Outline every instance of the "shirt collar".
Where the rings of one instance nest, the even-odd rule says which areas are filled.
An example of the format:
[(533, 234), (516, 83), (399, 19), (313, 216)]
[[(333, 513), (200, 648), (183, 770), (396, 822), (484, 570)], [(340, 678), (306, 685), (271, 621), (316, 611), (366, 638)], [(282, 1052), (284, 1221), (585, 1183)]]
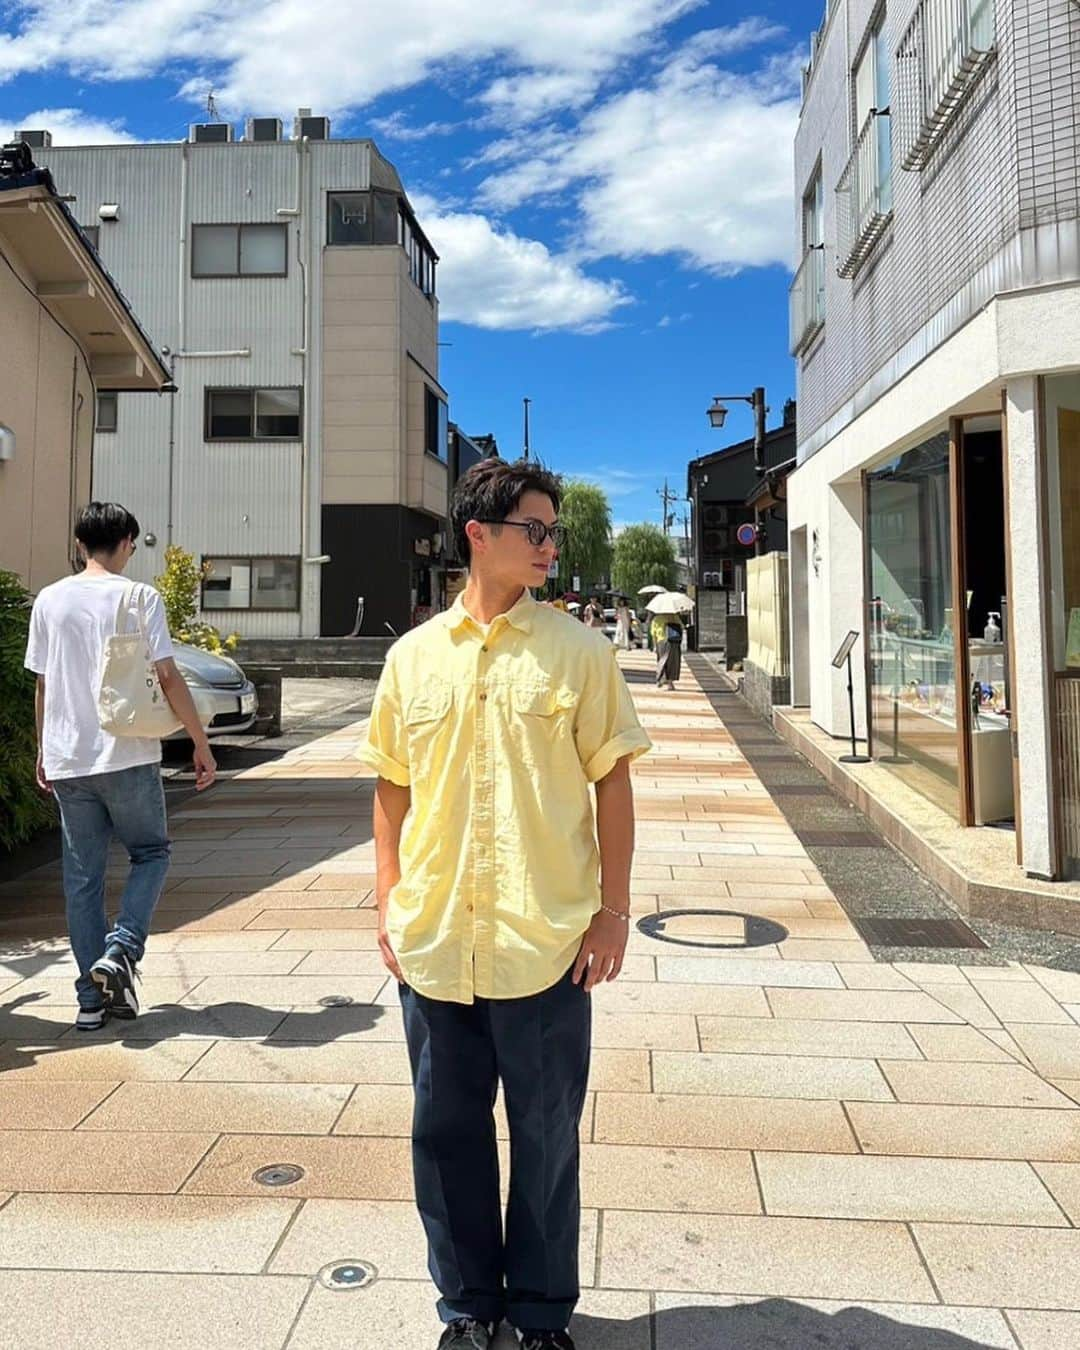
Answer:
[[(505, 614), (497, 616), (493, 624), (503, 619), (511, 626), (527, 635), (532, 629), (537, 603), (529, 589), (525, 587), (520, 598)], [(448, 628), (452, 631), (457, 631), (469, 623), (478, 626), (477, 621), (469, 614), (464, 605), (463, 593), (458, 596), (450, 610), (446, 611), (443, 617)]]

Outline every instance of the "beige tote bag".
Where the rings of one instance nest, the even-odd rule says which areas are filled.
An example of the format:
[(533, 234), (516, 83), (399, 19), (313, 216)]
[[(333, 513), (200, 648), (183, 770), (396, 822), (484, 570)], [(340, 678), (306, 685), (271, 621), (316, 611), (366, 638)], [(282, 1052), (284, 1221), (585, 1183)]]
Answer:
[(128, 618), (136, 588), (134, 583), (124, 589), (116, 618), (115, 631), (106, 641), (98, 700), (99, 723), (104, 730), (117, 737), (165, 738), (183, 726), (165, 696), (151, 654), (146, 631), (145, 595), (142, 589), (138, 590), (136, 611), (138, 625), (135, 631), (127, 632)]

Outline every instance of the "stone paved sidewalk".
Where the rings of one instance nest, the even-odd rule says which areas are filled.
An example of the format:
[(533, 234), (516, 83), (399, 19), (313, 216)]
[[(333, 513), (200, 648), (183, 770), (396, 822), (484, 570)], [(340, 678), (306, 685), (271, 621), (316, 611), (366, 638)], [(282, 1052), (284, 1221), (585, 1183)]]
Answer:
[[(661, 940), (633, 931), (624, 977), (596, 995), (594, 1068), (583, 1132), (583, 1297), (575, 1329), (581, 1350), (705, 1350), (819, 1346), (937, 1350), (973, 1346), (1060, 1350), (1080, 1338), (1080, 975), (1025, 965), (878, 964), (690, 675), (674, 695), (653, 690), (645, 653), (624, 660), (636, 703), (657, 747), (635, 767), (639, 831), (633, 891), (636, 918), (674, 909), (703, 911), (665, 920)], [(351, 756), (360, 728), (354, 723), (246, 770), (173, 813), (174, 865), (144, 967), (144, 1016), (87, 1038), (73, 1032), (72, 964), (64, 946), (58, 870), (53, 864), (0, 890), (0, 1346), (82, 1348), (100, 1324), (116, 1349), (427, 1350), (437, 1338), (420, 1229), (410, 1202), (408, 1070), (396, 1000), (376, 953), (370, 779)], [(378, 1272), (370, 1287), (335, 1293), (316, 1278), (331, 1262), (368, 1261)], [(744, 915), (774, 921), (788, 935), (776, 944), (745, 949)], [(268, 1190), (252, 1174), (271, 1163), (303, 1167), (301, 1180)]]

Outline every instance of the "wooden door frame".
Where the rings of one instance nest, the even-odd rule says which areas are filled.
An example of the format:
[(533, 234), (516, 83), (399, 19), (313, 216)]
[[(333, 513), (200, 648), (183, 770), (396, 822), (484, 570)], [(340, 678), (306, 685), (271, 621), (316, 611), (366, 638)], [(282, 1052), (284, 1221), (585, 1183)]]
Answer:
[(963, 418), (953, 417), (949, 421), (950, 536), (953, 614), (954, 674), (956, 689), (956, 727), (958, 758), (959, 820), (962, 826), (974, 826), (972, 763), (972, 723), (970, 701), (970, 671), (966, 585), (966, 533), (964, 511), (965, 474), (963, 461), (964, 441)]

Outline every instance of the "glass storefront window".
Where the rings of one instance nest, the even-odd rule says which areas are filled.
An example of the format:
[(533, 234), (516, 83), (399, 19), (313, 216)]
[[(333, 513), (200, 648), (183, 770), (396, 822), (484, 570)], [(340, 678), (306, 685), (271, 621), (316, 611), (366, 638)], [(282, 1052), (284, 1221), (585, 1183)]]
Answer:
[(957, 727), (957, 677), (955, 657), (948, 435), (942, 433), (867, 476), (867, 519), (869, 603), (868, 634), (872, 744), (875, 758), (883, 759), (916, 789), (957, 818), (960, 812), (960, 772)]

